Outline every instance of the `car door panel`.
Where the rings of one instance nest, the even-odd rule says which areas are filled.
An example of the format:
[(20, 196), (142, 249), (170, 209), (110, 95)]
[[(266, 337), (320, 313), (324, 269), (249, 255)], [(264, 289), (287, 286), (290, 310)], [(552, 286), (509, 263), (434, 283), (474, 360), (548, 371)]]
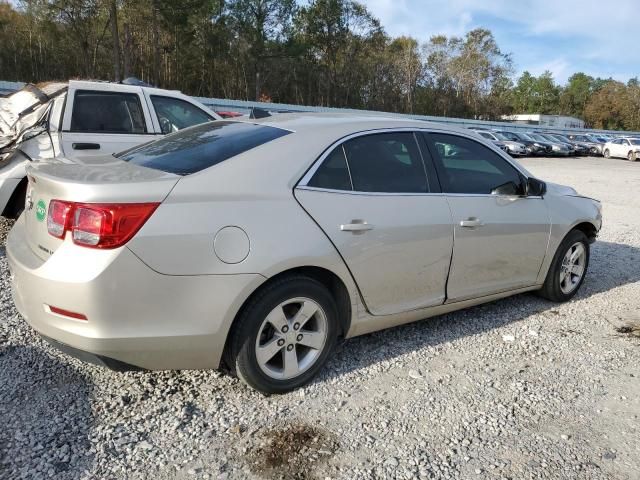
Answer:
[[(550, 232), (550, 220), (544, 198), (524, 196), (524, 176), (508, 160), (474, 139), (459, 135), (431, 133), (425, 137), (452, 215), (454, 230), (454, 245), (450, 271), (447, 284), (447, 302), (455, 302), (534, 285), (547, 250)], [(513, 186), (513, 194), (497, 194), (504, 185)]]
[[(450, 212), (445, 198), (440, 195), (366, 195), (354, 193), (328, 192), (309, 188), (297, 188), (296, 198), (322, 229), (336, 247), (352, 273), (370, 312), (375, 315), (392, 314), (442, 304), (445, 297), (445, 287), (451, 256), (453, 237)], [(347, 229), (348, 225), (365, 224), (370, 230)]]
[(438, 191), (436, 175), (431, 165), (426, 165), (422, 157), (425, 146), (417, 142), (422, 139), (412, 131), (393, 131), (363, 134), (347, 140), (329, 152), (320, 162), (320, 167), (296, 189), (296, 198), (330, 239), (348, 266), (359, 288), (368, 310), (375, 315), (388, 315), (441, 304), (445, 298), (445, 289), (453, 243), (453, 226), (447, 201)]
[[(448, 301), (452, 302), (536, 284), (538, 273), (546, 252), (550, 231), (550, 220), (544, 200), (540, 198), (535, 198), (500, 196), (468, 196), (448, 195), (447, 200), (450, 206), (454, 222), (454, 250), (447, 290)], [(462, 226), (461, 223), (473, 218), (478, 225)]]
[[(155, 136), (148, 108), (140, 87), (118, 85), (116, 90), (112, 84), (91, 86), (87, 89), (72, 89), (68, 92), (62, 125), (61, 142), (63, 153), (67, 158), (73, 158), (116, 153), (152, 140)], [(87, 122), (98, 122), (99, 115), (92, 111), (81, 112), (75, 102), (76, 96), (89, 94), (113, 96), (115, 100), (120, 95), (130, 95), (126, 98), (134, 99), (139, 118), (135, 119), (131, 118), (131, 122), (140, 125), (139, 131), (134, 132), (128, 131), (128, 125), (104, 127), (97, 129), (86, 127)], [(114, 115), (108, 115), (101, 111), (107, 120), (117, 122)], [(121, 128), (122, 131), (114, 131), (114, 128)]]

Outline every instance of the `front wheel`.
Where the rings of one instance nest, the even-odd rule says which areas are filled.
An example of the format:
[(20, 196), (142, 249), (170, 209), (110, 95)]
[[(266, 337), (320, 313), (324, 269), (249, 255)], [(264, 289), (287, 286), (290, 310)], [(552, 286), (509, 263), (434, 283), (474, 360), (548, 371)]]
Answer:
[(296, 275), (279, 279), (268, 285), (251, 300), (241, 314), (232, 334), (231, 354), (238, 377), (253, 388), (267, 394), (288, 392), (305, 384), (313, 378), (326, 362), (335, 344), (338, 328), (338, 314), (334, 299), (324, 285), (309, 277)]
[(539, 292), (542, 297), (555, 302), (564, 302), (569, 300), (576, 294), (583, 282), (586, 275), (590, 256), (590, 249), (589, 242), (586, 236), (582, 231), (576, 230), (572, 230), (565, 238), (560, 245), (551, 264), (542, 288)]
[(609, 149), (605, 149), (603, 153), (603, 156), (608, 159), (609, 157), (610, 159), (610, 153)]

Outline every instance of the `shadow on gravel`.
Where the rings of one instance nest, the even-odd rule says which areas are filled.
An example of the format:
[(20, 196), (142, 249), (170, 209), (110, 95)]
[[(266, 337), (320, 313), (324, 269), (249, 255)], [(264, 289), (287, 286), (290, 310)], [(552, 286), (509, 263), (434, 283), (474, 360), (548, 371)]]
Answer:
[(27, 478), (53, 478), (57, 480), (73, 480), (81, 478), (85, 469), (90, 467), (92, 459), (88, 434), (92, 420), (90, 397), (92, 387), (88, 379), (74, 369), (35, 347), (2, 345), (4, 340), (0, 335), (0, 478), (12, 479)]
[[(527, 293), (447, 314), (355, 338), (346, 341), (316, 380), (321, 381), (345, 374), (378, 363), (386, 361), (426, 346), (435, 346), (454, 341), (459, 338), (481, 334), (540, 313), (558, 314), (557, 305), (539, 297), (533, 293)], [(640, 281), (640, 248), (624, 244), (597, 241), (592, 247), (590, 263), (587, 277), (575, 299), (582, 300), (615, 288)]]

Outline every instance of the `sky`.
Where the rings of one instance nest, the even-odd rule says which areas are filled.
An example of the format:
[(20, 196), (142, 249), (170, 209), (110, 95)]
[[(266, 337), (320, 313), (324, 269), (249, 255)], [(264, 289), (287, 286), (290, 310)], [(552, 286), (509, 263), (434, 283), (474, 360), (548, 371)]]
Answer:
[(549, 69), (557, 82), (564, 84), (573, 73), (581, 71), (594, 77), (611, 78), (625, 82), (630, 78), (640, 75), (640, 50), (638, 46), (640, 31), (640, 0), (361, 0), (375, 16), (379, 18), (386, 31), (393, 36), (408, 35), (424, 41), (437, 34), (462, 36), (471, 29), (482, 27), (492, 31), (501, 50), (512, 55), (517, 77), (525, 70), (537, 76)]

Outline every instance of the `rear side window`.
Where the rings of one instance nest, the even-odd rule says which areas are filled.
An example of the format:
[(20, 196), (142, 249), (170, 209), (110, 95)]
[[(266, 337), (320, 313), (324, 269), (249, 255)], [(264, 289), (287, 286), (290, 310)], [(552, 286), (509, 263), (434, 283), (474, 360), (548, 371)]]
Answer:
[(412, 193), (424, 193), (428, 192), (427, 176), (418, 145), (413, 133), (407, 132), (373, 134), (355, 138), (344, 143), (344, 148), (350, 172), (354, 190), (362, 192)]
[(119, 158), (137, 165), (180, 175), (188, 175), (205, 169), (266, 143), (291, 133), (285, 130), (269, 126), (238, 122), (224, 121), (218, 121), (201, 124), (169, 135), (161, 139), (124, 152), (118, 155)]
[(342, 146), (337, 146), (329, 155), (325, 160), (309, 182), (308, 185), (313, 187), (336, 190), (352, 190), (352, 186), (349, 172), (343, 148)]
[(162, 133), (167, 134), (178, 131), (185, 128), (203, 123), (213, 120), (213, 118), (196, 106), (184, 100), (168, 97), (152, 95), (151, 99), (158, 118)]
[(79, 90), (75, 92), (71, 122), (71, 132), (127, 134), (143, 134), (147, 132), (144, 116), (139, 95), (131, 93), (108, 92)]

